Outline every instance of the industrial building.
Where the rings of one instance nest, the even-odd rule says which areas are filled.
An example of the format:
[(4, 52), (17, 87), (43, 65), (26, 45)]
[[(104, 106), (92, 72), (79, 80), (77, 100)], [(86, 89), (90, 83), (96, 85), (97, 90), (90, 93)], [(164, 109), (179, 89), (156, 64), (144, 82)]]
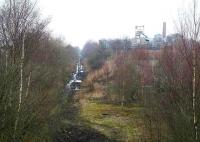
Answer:
[(144, 25), (140, 26), (135, 26), (135, 36), (133, 38), (127, 39), (121, 39), (107, 40), (105, 39), (99, 40), (99, 43), (100, 47), (104, 48), (108, 48), (112, 46), (114, 41), (118, 40), (119, 43), (118, 44), (123, 48), (126, 43), (126, 47), (130, 48), (134, 48), (145, 47), (147, 48), (156, 50), (161, 48), (167, 45), (170, 45), (177, 40), (180, 36), (179, 34), (173, 34), (167, 35), (166, 32), (166, 22), (163, 22), (163, 25), (162, 34), (157, 34), (152, 38), (150, 38), (145, 34), (144, 27), (145, 29)]

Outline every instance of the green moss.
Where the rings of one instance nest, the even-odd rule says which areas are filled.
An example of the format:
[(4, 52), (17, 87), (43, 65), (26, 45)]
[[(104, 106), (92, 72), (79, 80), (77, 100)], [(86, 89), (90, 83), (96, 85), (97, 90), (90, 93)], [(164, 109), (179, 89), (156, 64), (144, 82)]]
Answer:
[(82, 107), (80, 113), (80, 118), (85, 121), (83, 122), (90, 127), (94, 128), (102, 133), (108, 137), (119, 141), (131, 141), (129, 142), (135, 141), (139, 139), (141, 133), (140, 131), (140, 127), (138, 126), (138, 122), (142, 120), (140, 119), (139, 115), (139, 111), (143, 108), (142, 107), (133, 105), (134, 106), (128, 106), (122, 107), (118, 105), (109, 104), (97, 103), (93, 101), (89, 101), (84, 105)]

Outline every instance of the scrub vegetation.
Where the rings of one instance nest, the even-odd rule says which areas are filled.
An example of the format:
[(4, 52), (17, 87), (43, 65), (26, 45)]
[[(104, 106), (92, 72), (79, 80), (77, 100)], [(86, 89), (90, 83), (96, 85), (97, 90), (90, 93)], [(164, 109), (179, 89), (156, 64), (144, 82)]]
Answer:
[[(88, 41), (85, 45), (82, 51), (77, 48), (65, 43), (62, 39), (53, 37), (47, 27), (50, 22), (48, 18), (41, 18), (40, 11), (36, 9), (36, 4), (29, 0), (5, 0), (0, 7), (0, 142), (200, 142), (200, 126), (199, 122), (200, 114), (200, 24), (200, 12), (198, 14), (197, 1), (193, 0), (193, 4), (192, 8), (181, 15), (177, 23), (177, 28), (178, 32), (176, 38), (170, 42), (163, 44), (161, 48), (157, 49), (152, 49), (147, 46), (140, 46), (133, 48), (129, 39), (113, 39), (109, 46), (103, 42)], [(88, 77), (79, 80), (74, 73), (78, 61), (79, 67), (84, 69), (84, 77), (86, 72)], [(66, 84), (71, 81), (72, 76), (79, 86), (72, 89)]]

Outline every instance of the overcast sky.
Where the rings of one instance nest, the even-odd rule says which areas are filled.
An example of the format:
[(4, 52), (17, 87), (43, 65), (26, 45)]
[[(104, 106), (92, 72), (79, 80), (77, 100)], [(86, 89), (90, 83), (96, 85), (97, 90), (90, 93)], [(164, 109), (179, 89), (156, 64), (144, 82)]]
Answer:
[(91, 40), (97, 40), (103, 38), (114, 38), (133, 37), (134, 35), (136, 25), (145, 25), (145, 32), (149, 37), (153, 37), (155, 34), (162, 33), (162, 25), (163, 21), (167, 21), (167, 33), (173, 33), (175, 29), (174, 26), (174, 22), (178, 14), (178, 10), (187, 5), (189, 0), (38, 0), (38, 5), (40, 9), (44, 16), (49, 16), (52, 18), (51, 23), (49, 27), (55, 35), (64, 37), (68, 43), (73, 44), (71, 45), (82, 47), (86, 41)]

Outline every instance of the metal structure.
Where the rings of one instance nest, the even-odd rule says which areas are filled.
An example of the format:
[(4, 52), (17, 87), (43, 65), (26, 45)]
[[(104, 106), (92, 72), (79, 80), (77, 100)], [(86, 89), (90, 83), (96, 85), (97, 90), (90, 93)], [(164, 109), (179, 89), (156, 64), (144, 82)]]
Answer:
[(141, 43), (141, 38), (144, 37), (145, 39), (145, 41), (149, 41), (149, 38), (145, 35), (144, 30), (144, 25), (140, 26), (135, 26), (135, 38), (138, 39), (140, 45)]
[(140, 26), (135, 26), (135, 36), (132, 40), (132, 47), (134, 48), (140, 46), (147, 46), (149, 44), (149, 40), (148, 36), (144, 33), (144, 25)]
[(144, 34), (144, 25), (142, 26), (135, 26), (135, 37), (140, 37), (141, 34)]

